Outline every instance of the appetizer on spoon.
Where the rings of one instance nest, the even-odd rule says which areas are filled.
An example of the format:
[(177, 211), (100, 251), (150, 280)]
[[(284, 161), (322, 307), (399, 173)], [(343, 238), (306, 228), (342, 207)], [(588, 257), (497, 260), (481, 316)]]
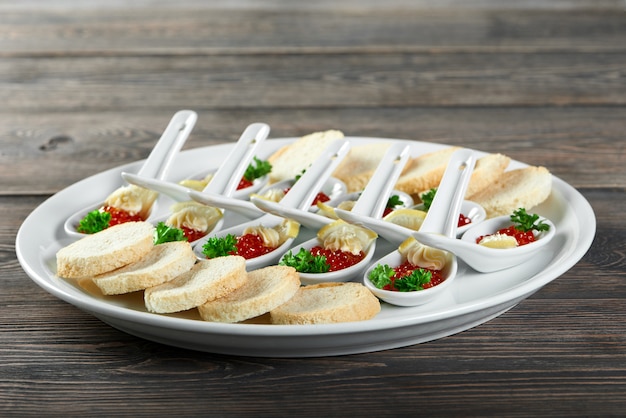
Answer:
[[(128, 173), (122, 173), (123, 178), (133, 184), (163, 193), (178, 201), (172, 208), (169, 217), (162, 219), (167, 225), (182, 229), (189, 242), (196, 241), (212, 231), (218, 230), (223, 222), (223, 213), (218, 207), (205, 205), (191, 200), (189, 194), (192, 190), (178, 184), (142, 177)], [(222, 195), (227, 197), (232, 195), (238, 186), (243, 175), (254, 155), (257, 148), (269, 136), (269, 125), (261, 123), (256, 123), (248, 126), (244, 131), (224, 162), (217, 170), (203, 190), (208, 194)], [(262, 214), (257, 209), (257, 217)]]
[[(295, 221), (270, 214), (265, 214), (260, 218), (220, 231), (216, 234), (202, 238), (193, 246), (197, 256), (201, 258), (211, 258), (231, 254), (235, 254), (243, 256), (249, 269), (254, 269), (273, 264), (289, 247), (299, 232), (300, 225)], [(326, 148), (322, 154), (307, 170), (280, 202), (283, 205), (307, 210), (322, 185), (349, 151), (350, 146), (348, 142), (340, 140), (332, 143)], [(193, 191), (188, 194), (196, 201), (203, 202), (203, 193)]]
[(427, 245), (454, 253), (474, 270), (485, 273), (497, 271), (516, 266), (530, 260), (549, 243), (556, 233), (554, 224), (549, 220), (536, 214), (528, 214), (524, 208), (518, 208), (511, 216), (502, 216), (490, 219), (469, 229), (463, 236), (461, 240), (453, 240), (442, 236), (421, 232), (414, 234), (417, 239)]
[[(294, 267), (300, 274), (300, 279), (303, 284), (311, 284), (325, 282), (343, 282), (359, 276), (365, 269), (373, 257), (375, 251), (377, 234), (371, 230), (347, 223), (345, 221), (328, 219), (329, 223), (319, 230), (316, 237), (292, 249), (283, 256), (279, 264)], [(387, 206), (388, 198), (409, 157), (410, 146), (402, 143), (395, 143), (389, 148), (363, 191), (351, 211), (365, 216), (378, 217), (382, 215)]]
[[(458, 264), (454, 254), (427, 246), (414, 238), (414, 234), (404, 241), (397, 250), (382, 258), (368, 269), (364, 277), (364, 283), (379, 299), (398, 306), (416, 306), (429, 302), (442, 293), (452, 282), (456, 275)], [(438, 191), (420, 229), (433, 235), (437, 234), (455, 238), (460, 208), (476, 159), (471, 150), (461, 149), (453, 153), (444, 174)]]
[[(66, 220), (64, 228), (68, 234), (78, 236), (94, 233), (113, 225), (130, 221), (143, 220), (148, 219), (153, 210), (158, 193), (131, 184), (122, 186), (113, 191), (102, 201), (80, 210), (75, 213)], [(148, 178), (161, 179), (167, 178), (172, 161), (187, 139), (197, 120), (197, 114), (189, 110), (184, 110), (176, 113), (170, 121), (159, 140), (136, 175)]]

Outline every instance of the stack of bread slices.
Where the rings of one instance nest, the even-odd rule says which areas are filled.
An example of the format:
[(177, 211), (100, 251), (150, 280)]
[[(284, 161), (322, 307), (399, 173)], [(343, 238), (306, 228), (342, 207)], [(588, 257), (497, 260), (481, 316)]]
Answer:
[(92, 235), (87, 236), (59, 250), (56, 256), (58, 277), (76, 281), (84, 287), (89, 283), (95, 284), (104, 295), (118, 295), (142, 291), (146, 309), (150, 312), (163, 314), (180, 312), (196, 309), (203, 320), (232, 323), (245, 321), (269, 313), (272, 324), (312, 324), (368, 320), (380, 312), (380, 302), (363, 285), (355, 283), (327, 284), (311, 286), (301, 286), (299, 275), (293, 267), (271, 266), (247, 272), (244, 257), (228, 256), (202, 260), (197, 258), (188, 242), (178, 241), (154, 245), (154, 226), (147, 222), (130, 222), (114, 226)]
[[(465, 198), (483, 206), (489, 218), (509, 214), (521, 207), (529, 210), (546, 200), (551, 193), (552, 183), (551, 173), (544, 167), (532, 166), (508, 170), (510, 157), (495, 152), (478, 158)], [(346, 139), (342, 131), (331, 130), (307, 135), (281, 148), (268, 158), (275, 168), (269, 180), (275, 182), (293, 177), (308, 167), (329, 143), (338, 139)], [(396, 190), (410, 194), (416, 202), (420, 201), (421, 194), (439, 185), (451, 155), (460, 148), (451, 146), (435, 151), (422, 154), (409, 160), (395, 186)], [(371, 178), (391, 142), (387, 141), (373, 141), (366, 144), (353, 146), (334, 172), (333, 177), (337, 178), (345, 183), (349, 192), (357, 192), (362, 190)]]

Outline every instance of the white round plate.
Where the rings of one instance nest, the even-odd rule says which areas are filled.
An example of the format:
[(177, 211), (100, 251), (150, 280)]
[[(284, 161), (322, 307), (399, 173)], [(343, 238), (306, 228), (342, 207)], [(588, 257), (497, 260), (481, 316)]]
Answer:
[[(73, 282), (58, 278), (55, 274), (55, 252), (77, 238), (67, 235), (63, 227), (64, 220), (81, 207), (96, 203), (122, 184), (121, 171), (135, 172), (140, 166), (140, 161), (103, 172), (85, 179), (59, 192), (45, 201), (30, 214), (19, 229), (16, 240), (16, 252), (23, 269), (39, 286), (59, 298), (91, 314), (117, 329), (142, 338), (178, 347), (223, 354), (266, 357), (304, 357), (341, 355), (390, 349), (430, 341), (460, 332), (490, 320), (511, 308), (574, 266), (589, 249), (595, 234), (595, 217), (591, 206), (579, 192), (558, 178), (553, 177), (553, 191), (548, 200), (532, 211), (553, 220), (557, 233), (546, 249), (533, 261), (517, 267), (489, 274), (476, 273), (460, 261), (457, 277), (441, 296), (432, 302), (416, 307), (397, 307), (383, 303), (381, 312), (369, 321), (322, 325), (270, 325), (265, 316), (246, 323), (232, 324), (203, 322), (195, 310), (179, 314), (161, 315), (148, 313), (144, 308), (142, 292), (122, 296), (108, 297), (85, 290)], [(172, 168), (172, 179), (184, 179), (208, 167), (217, 167), (231, 149), (232, 143), (183, 151), (179, 154)], [(266, 158), (279, 148), (298, 138), (267, 140), (260, 148), (259, 157)], [(414, 156), (441, 149), (447, 146), (408, 140)], [(374, 261), (396, 249), (385, 241), (379, 240)], [(389, 139), (347, 137), (354, 146)], [(225, 228), (246, 219), (231, 214), (225, 221)], [(301, 242), (315, 235), (305, 229), (298, 238)], [(524, 167), (523, 163), (512, 160), (510, 168)], [(166, 209), (170, 206), (165, 196), (159, 207)], [(479, 157), (486, 153), (477, 151)]]

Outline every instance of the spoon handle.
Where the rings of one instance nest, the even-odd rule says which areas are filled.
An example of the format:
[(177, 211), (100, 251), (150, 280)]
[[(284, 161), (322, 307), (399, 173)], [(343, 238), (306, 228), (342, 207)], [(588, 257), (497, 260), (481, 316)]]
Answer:
[(142, 177), (165, 179), (169, 172), (169, 168), (172, 161), (187, 139), (197, 120), (197, 114), (189, 110), (181, 110), (174, 115), (160, 138), (143, 165), (136, 174)]
[(324, 183), (347, 154), (350, 148), (350, 143), (344, 140), (337, 140), (332, 142), (294, 184), (286, 195), (280, 200), (280, 204), (285, 206), (298, 208), (304, 210), (308, 210), (316, 195)]
[(265, 214), (265, 212), (260, 209), (249, 201), (238, 199), (228, 196), (219, 195), (214, 193), (202, 192), (191, 190), (188, 193), (188, 197), (195, 201), (206, 205), (229, 210), (252, 219), (257, 218)]
[(442, 234), (451, 237), (455, 237), (461, 205), (467, 189), (476, 161), (473, 151), (466, 149), (461, 149), (456, 151), (452, 154), (434, 198), (423, 223), (420, 228), (420, 232), (429, 232)]
[(263, 123), (255, 123), (249, 125), (242, 134), (234, 147), (224, 161), (217, 170), (208, 184), (203, 191), (210, 193), (231, 196), (236, 189), (249, 163), (252, 159), (257, 148), (269, 135), (270, 129), (268, 125)]
[(145, 177), (142, 177), (138, 175), (126, 172), (122, 172), (121, 175), (124, 180), (131, 184), (161, 193), (170, 197), (174, 200), (180, 202), (185, 201), (189, 199), (188, 194), (191, 189), (178, 184), (157, 179)]
[(376, 218), (381, 217), (387, 204), (387, 200), (408, 160), (409, 156), (410, 146), (403, 143), (398, 142), (391, 145), (383, 157), (362, 193), (352, 209), (353, 213), (370, 216)]

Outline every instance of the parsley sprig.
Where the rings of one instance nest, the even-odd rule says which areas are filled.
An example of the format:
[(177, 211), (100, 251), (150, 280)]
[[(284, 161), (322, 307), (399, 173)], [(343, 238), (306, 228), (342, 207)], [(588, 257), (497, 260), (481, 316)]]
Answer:
[(428, 191), (423, 193), (420, 197), (425, 208), (427, 212), (428, 210), (432, 204), (434, 198), (437, 191), (437, 188), (433, 188)]
[(388, 200), (385, 208), (394, 209), (399, 206), (402, 206), (403, 203), (401, 199), (398, 195), (392, 195)]
[(168, 242), (181, 241), (187, 241), (187, 240), (182, 229), (177, 228), (168, 225), (164, 222), (160, 222), (155, 226), (154, 237), (154, 245), (157, 245)]
[(283, 257), (279, 263), (279, 265), (289, 266), (295, 268), (297, 272), (306, 273), (325, 273), (329, 271), (330, 267), (325, 256), (321, 255), (314, 255), (309, 251), (301, 247), (300, 250), (294, 255), (291, 250), (286, 254)]
[(248, 181), (252, 181), (265, 175), (271, 172), (273, 166), (268, 161), (262, 160), (256, 157), (253, 157), (253, 162), (249, 164), (244, 173), (243, 178)]
[(539, 220), (539, 215), (535, 214), (528, 214), (525, 208), (517, 208), (510, 217), (511, 221), (515, 224), (516, 229), (521, 230), (525, 232), (533, 230), (540, 231), (545, 231), (549, 230), (550, 226), (541, 220)]
[(77, 231), (82, 233), (91, 234), (101, 231), (108, 228), (111, 218), (111, 214), (109, 212), (96, 210), (90, 212), (82, 219), (81, 219), (77, 228)]
[(395, 279), (392, 283), (392, 278), (396, 272), (388, 264), (378, 264), (370, 273), (368, 277), (374, 286), (381, 289), (393, 283), (393, 287), (398, 291), (402, 292), (406, 292), (423, 290), (425, 285), (431, 281), (432, 277), (432, 272), (426, 269), (417, 268), (408, 275)]
[(208, 259), (229, 255), (237, 252), (237, 239), (235, 235), (229, 234), (223, 237), (212, 237), (208, 238), (207, 242), (203, 246), (203, 253)]

